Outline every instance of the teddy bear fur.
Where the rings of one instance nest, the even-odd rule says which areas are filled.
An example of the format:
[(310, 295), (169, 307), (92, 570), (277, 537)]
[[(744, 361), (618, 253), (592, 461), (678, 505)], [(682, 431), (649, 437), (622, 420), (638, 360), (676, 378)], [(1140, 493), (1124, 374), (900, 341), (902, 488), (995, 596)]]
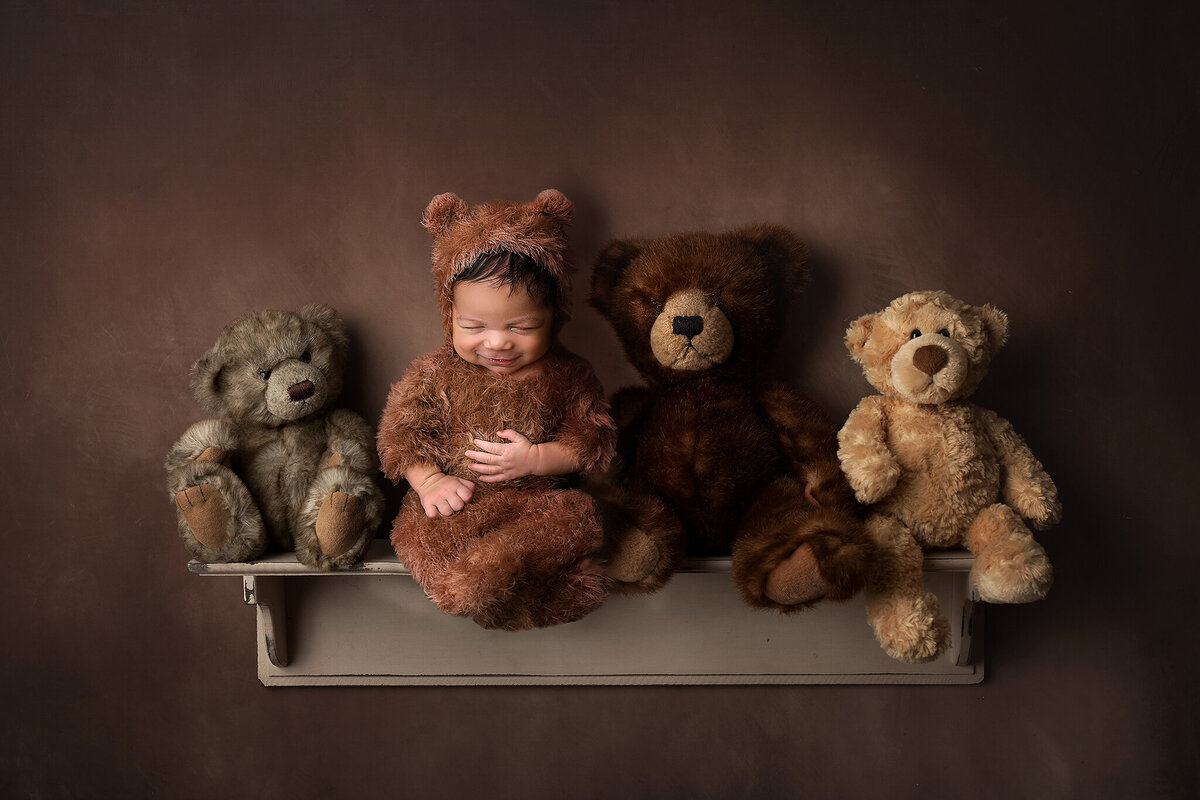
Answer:
[(555, 440), (576, 454), (585, 475), (608, 467), (617, 435), (603, 392), (588, 363), (555, 344), (539, 361), (540, 370), (527, 377), (510, 377), (464, 361), (453, 349), (451, 322), (454, 278), (482, 254), (506, 250), (529, 256), (547, 269), (559, 284), (554, 311), (555, 331), (569, 318), (571, 255), (563, 232), (574, 207), (560, 192), (546, 189), (531, 203), (498, 202), (469, 206), (452, 193), (433, 198), (422, 222), (434, 236), (432, 273), (446, 338), (442, 347), (414, 361), (401, 380), (392, 386), (378, 430), (378, 449), (385, 476), (397, 482), (413, 464), (434, 464), (444, 473), (475, 482), (474, 494), (464, 509), (449, 517), (427, 518), (416, 491), (408, 491), (393, 526), (392, 541), (398, 555), (433, 602), (448, 613), (470, 617), (486, 628), (519, 630), (574, 621), (598, 607), (609, 595), (609, 581), (596, 554), (602, 544), (602, 529), (594, 500), (573, 486), (573, 476), (528, 476), (500, 483), (480, 482), (465, 454), (476, 438), (495, 440), (496, 433), (507, 428), (523, 434), (535, 444)]
[(322, 569), (347, 567), (359, 560), (382, 520), (384, 500), (374, 478), (377, 471), (370, 426), (355, 413), (332, 407), (340, 392), (350, 342), (343, 321), (335, 310), (325, 305), (309, 305), (298, 311), (264, 311), (248, 315), (225, 326), (212, 348), (193, 365), (191, 387), (199, 404), (222, 417), (194, 423), (174, 445), (166, 458), (169, 494), (176, 506), (179, 533), (191, 557), (202, 562), (243, 562), (263, 554), (271, 544), (282, 550), (294, 550), (300, 562)]
[(747, 604), (789, 612), (809, 606), (821, 598), (846, 599), (864, 585), (873, 549), (857, 505), (836, 458), (836, 425), (810, 399), (772, 379), (768, 365), (785, 313), (784, 296), (807, 281), (807, 250), (801, 241), (783, 227), (755, 226), (720, 234), (692, 233), (651, 240), (614, 241), (600, 254), (593, 276), (591, 304), (611, 322), (627, 356), (647, 385), (619, 390), (611, 400), (619, 431), (618, 454), (612, 469), (589, 488), (604, 504), (611, 572), (624, 590), (653, 591), (668, 583), (686, 555), (731, 555), (735, 582)]
[(1040, 531), (1059, 520), (1061, 507), (1055, 485), (1009, 422), (967, 400), (983, 378), (992, 357), (1005, 344), (1009, 326), (1006, 314), (989, 305), (971, 306), (940, 290), (906, 293), (880, 312), (857, 318), (847, 330), (846, 347), (878, 394), (862, 400), (839, 433), (839, 460), (859, 500), (873, 506), (867, 522), (881, 554), (867, 591), (868, 617), (881, 644), (891, 657), (916, 663), (937, 657), (949, 643), (949, 627), (933, 594), (924, 590), (921, 577), (923, 548), (967, 547), (976, 557), (969, 579), (981, 600), (1017, 604), (1043, 598), (1052, 583), (1051, 563), (1023, 520), (1028, 520)]

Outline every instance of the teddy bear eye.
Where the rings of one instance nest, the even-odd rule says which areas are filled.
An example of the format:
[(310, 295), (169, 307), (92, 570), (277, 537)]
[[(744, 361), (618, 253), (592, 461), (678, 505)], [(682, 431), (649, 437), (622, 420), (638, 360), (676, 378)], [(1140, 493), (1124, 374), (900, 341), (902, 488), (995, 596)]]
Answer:
[(918, 329), (914, 329), (910, 335), (910, 339), (914, 339), (918, 338), (924, 334)]
[(939, 335), (940, 335), (949, 339), (950, 335), (948, 329), (944, 328), (938, 331)]
[(257, 373), (260, 378), (265, 381), (271, 377), (271, 370), (267, 369), (258, 371)]
[(306, 350), (301, 355), (299, 358), (300, 361), (304, 363), (310, 363), (312, 358), (310, 351)]

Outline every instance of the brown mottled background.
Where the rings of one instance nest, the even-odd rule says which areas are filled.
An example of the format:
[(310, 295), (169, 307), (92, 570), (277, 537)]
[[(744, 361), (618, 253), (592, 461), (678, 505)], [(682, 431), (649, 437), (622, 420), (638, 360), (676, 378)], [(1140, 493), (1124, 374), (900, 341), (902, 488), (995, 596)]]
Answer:
[[(338, 3), (4, 3), (0, 16), (0, 191), (2, 487), (5, 574), (0, 583), (0, 795), (7, 797), (501, 797), (546, 798), (1184, 797), (1197, 795), (1196, 599), (1198, 438), (1195, 412), (1200, 31), (1189, 4), (888, 2), (480, 2)], [(572, 236), (584, 270), (566, 343), (593, 361), (608, 389), (633, 378), (608, 328), (582, 302), (591, 260), (607, 239), (769, 221), (793, 227), (813, 245), (816, 282), (797, 303), (776, 368), (842, 418), (869, 389), (840, 344), (847, 322), (910, 289), (938, 287), (1009, 311), (1014, 335), (978, 396), (1016, 424), (1063, 490), (1067, 519), (1043, 539), (1057, 566), (1058, 582), (1045, 603), (988, 609), (988, 680), (970, 688), (869, 687), (262, 689), (255, 678), (252, 616), (233, 581), (188, 574), (160, 466), (167, 447), (201, 412), (187, 393), (187, 370), (225, 322), (253, 309), (329, 301), (349, 319), (356, 348), (344, 404), (376, 420), (391, 379), (441, 339), (426, 272), (430, 240), (417, 221), (432, 195), (452, 189), (470, 201), (529, 198), (544, 187), (558, 187), (579, 205)]]

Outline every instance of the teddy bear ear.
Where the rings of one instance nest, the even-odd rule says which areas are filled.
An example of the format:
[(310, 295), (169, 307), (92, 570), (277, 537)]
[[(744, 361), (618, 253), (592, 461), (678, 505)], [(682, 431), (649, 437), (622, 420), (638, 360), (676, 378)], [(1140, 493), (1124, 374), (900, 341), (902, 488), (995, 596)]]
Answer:
[(763, 225), (746, 228), (735, 233), (750, 241), (773, 275), (785, 289), (800, 289), (807, 284), (809, 277), (808, 264), (809, 252), (807, 246), (793, 233), (784, 227)]
[(434, 197), (425, 210), (422, 219), (422, 224), (425, 229), (436, 236), (444, 231), (467, 211), (467, 205), (463, 200), (453, 193), (443, 193)]
[(989, 303), (977, 309), (983, 323), (984, 330), (987, 336), (991, 352), (995, 354), (1007, 341), (1009, 329), (1009, 320), (1007, 314)]
[(588, 303), (606, 316), (611, 310), (612, 294), (621, 281), (625, 271), (644, 248), (644, 243), (637, 241), (616, 240), (609, 243), (600, 254), (593, 269), (591, 291)]
[(345, 322), (334, 308), (325, 304), (310, 304), (304, 306), (298, 313), (301, 318), (319, 328), (329, 337), (337, 351), (343, 357), (348, 353), (349, 345), (349, 337)]
[(846, 333), (845, 343), (852, 357), (856, 362), (861, 363), (862, 354), (873, 330), (877, 315), (872, 314), (861, 317), (852, 322)]
[(191, 388), (194, 397), (203, 408), (211, 412), (218, 413), (223, 410), (221, 376), (226, 364), (222, 353), (215, 347), (194, 363), (191, 375)]
[(546, 189), (539, 193), (535, 199), (533, 204), (536, 211), (558, 219), (564, 225), (572, 221), (574, 212), (574, 204), (558, 190), (552, 189)]

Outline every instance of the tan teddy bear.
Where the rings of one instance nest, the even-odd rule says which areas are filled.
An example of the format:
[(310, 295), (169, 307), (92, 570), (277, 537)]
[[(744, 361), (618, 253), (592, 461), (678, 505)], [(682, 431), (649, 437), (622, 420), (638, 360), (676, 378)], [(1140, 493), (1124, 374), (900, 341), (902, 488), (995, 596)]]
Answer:
[(1008, 330), (1007, 315), (990, 305), (970, 306), (939, 290), (905, 294), (880, 312), (858, 318), (847, 331), (846, 346), (879, 394), (862, 400), (839, 433), (839, 459), (859, 501), (873, 505), (868, 525), (879, 547), (879, 564), (867, 588), (868, 617), (882, 646), (893, 658), (913, 662), (928, 661), (940, 654), (949, 643), (949, 628), (934, 597), (922, 584), (922, 548), (965, 546), (977, 557), (969, 579), (982, 600), (1018, 604), (1044, 598), (1053, 579), (1049, 560), (1022, 518), (1040, 530), (1058, 521), (1062, 512), (1055, 485), (1008, 421), (966, 400), (983, 378), (992, 355), (1004, 345)]

